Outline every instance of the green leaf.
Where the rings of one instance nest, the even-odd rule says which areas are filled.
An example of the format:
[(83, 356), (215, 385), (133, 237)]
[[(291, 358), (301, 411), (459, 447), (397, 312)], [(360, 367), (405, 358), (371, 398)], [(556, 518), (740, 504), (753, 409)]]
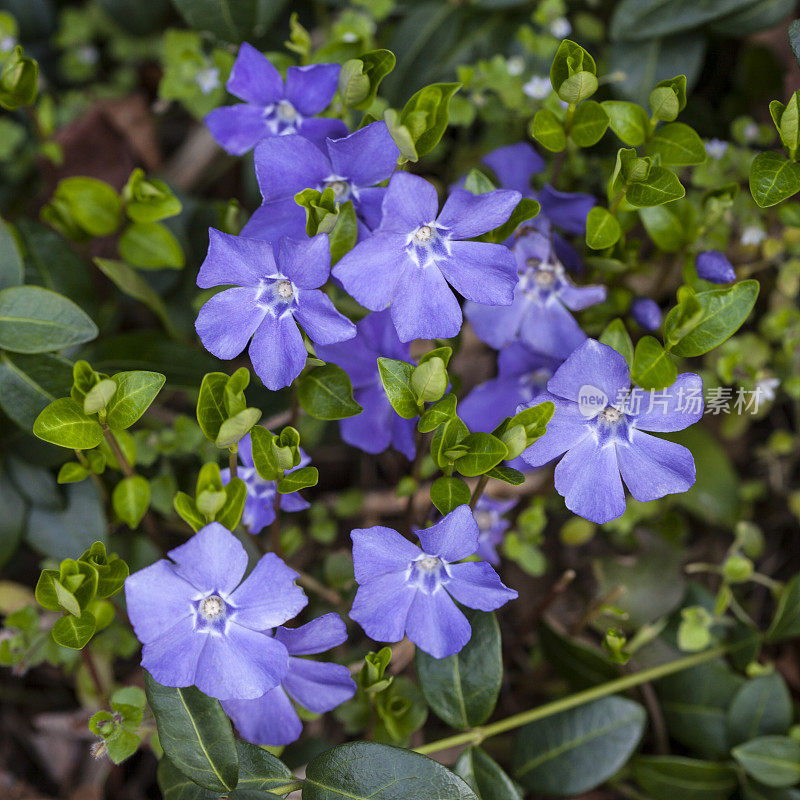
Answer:
[[(236, 790), (230, 794), (230, 800), (260, 800), (264, 793), (293, 783), (295, 779), (291, 771), (277, 758), (268, 751), (238, 738), (236, 744), (239, 762), (239, 776)], [(274, 796), (270, 793), (264, 800)]]
[(168, 757), (164, 756), (158, 763), (157, 776), (158, 785), (164, 800), (219, 800), (220, 793), (203, 788), (188, 777), (173, 764)]
[(206, 696), (195, 687), (177, 688), (162, 686), (145, 671), (144, 677), (147, 699), (156, 721), (160, 744), (166, 754), (177, 768), (202, 787), (219, 792), (230, 792), (236, 787), (239, 774), (239, 759), (231, 725), (218, 700)]
[(411, 388), (418, 402), (434, 402), (440, 400), (447, 388), (449, 380), (445, 364), (441, 358), (433, 357), (422, 362), (411, 371)]
[(649, 236), (660, 249), (669, 252), (675, 252), (681, 248), (691, 233), (684, 218), (678, 215), (679, 204), (671, 203), (663, 205), (641, 208), (637, 211)]
[(166, 381), (165, 375), (157, 372), (141, 371), (126, 371), (113, 375), (112, 379), (118, 388), (107, 408), (106, 421), (111, 428), (116, 430), (127, 429), (137, 421), (151, 405)]
[(90, 473), (89, 469), (78, 463), (74, 462), (67, 462), (60, 467), (57, 479), (58, 484), (74, 483), (82, 481), (88, 477)]
[(634, 759), (632, 766), (633, 776), (649, 797), (655, 800), (674, 800), (676, 789), (680, 786), (680, 795), (683, 800), (725, 800), (736, 790), (738, 783), (736, 771), (728, 765), (677, 756), (641, 756)]
[(430, 407), (421, 415), (416, 428), (422, 433), (427, 433), (432, 431), (456, 415), (457, 398), (454, 394), (448, 393), (441, 400)]
[(580, 147), (589, 147), (597, 143), (603, 136), (609, 126), (609, 117), (601, 104), (591, 100), (586, 100), (578, 105), (573, 116), (569, 129), (569, 135), (572, 141)]
[(124, 262), (101, 258), (94, 258), (94, 263), (123, 293), (145, 305), (158, 317), (165, 329), (171, 336), (175, 337), (176, 331), (166, 307), (160, 295), (137, 272)]
[(307, 466), (295, 470), (287, 474), (277, 485), (277, 490), (282, 494), (296, 492), (309, 487), (315, 486), (318, 482), (319, 475), (316, 467)]
[(173, 506), (177, 514), (196, 531), (205, 526), (207, 522), (204, 516), (200, 513), (194, 500), (187, 494), (183, 492), (177, 492), (173, 500)]
[(441, 514), (445, 515), (460, 505), (468, 504), (471, 496), (470, 489), (464, 481), (456, 477), (450, 476), (443, 476), (435, 480), (431, 487), (430, 492), (431, 501)]
[(523, 197), (517, 205), (507, 221), (497, 228), (485, 234), (480, 237), (481, 241), (493, 243), (501, 243), (506, 241), (517, 229), (523, 223), (535, 217), (539, 214), (541, 207), (538, 201), (531, 198)]
[(430, 153), (440, 141), (449, 122), (449, 106), (451, 98), (460, 87), (461, 83), (434, 83), (420, 89), (409, 99), (400, 113), (399, 121), (410, 133), (416, 153), (420, 157)]
[(0, 290), (0, 348), (21, 353), (38, 353), (59, 350), (89, 341), (97, 336), (98, 330), (91, 318), (69, 299), (50, 290), (35, 286), (15, 286)]
[(387, 358), (379, 357), (377, 361), (381, 381), (390, 403), (399, 416), (405, 419), (412, 419), (418, 415), (420, 411), (411, 382), (411, 378), (414, 370), (414, 366), (406, 362)]
[(364, 110), (369, 109), (377, 95), (381, 81), (394, 69), (396, 62), (396, 57), (390, 50), (379, 49), (367, 52), (355, 58), (345, 62), (342, 66), (339, 77), (339, 92), (345, 105)]
[(229, 378), (225, 373), (215, 372), (205, 374), (202, 380), (199, 393), (196, 414), (199, 425), (204, 435), (210, 442), (215, 442), (222, 426), (228, 415), (225, 403), (225, 391)]
[(169, 229), (159, 222), (134, 222), (124, 230), (118, 241), (119, 253), (122, 259), (135, 266), (144, 269), (181, 269), (185, 264), (185, 257), (181, 245)]
[(772, 642), (784, 641), (793, 638), (800, 637), (800, 574), (793, 577), (780, 591), (777, 608), (769, 628), (766, 634), (767, 641)]
[(303, 410), (311, 416), (322, 420), (336, 420), (356, 416), (363, 411), (362, 407), (354, 401), (352, 385), (346, 372), (337, 365), (330, 363), (322, 366), (314, 367), (299, 378), (296, 385), (298, 401)]
[(543, 108), (538, 110), (533, 119), (530, 132), (532, 137), (547, 149), (553, 152), (560, 152), (566, 148), (566, 134), (563, 123), (551, 110)]
[(125, 206), (125, 212), (130, 219), (138, 223), (147, 223), (156, 222), (179, 214), (182, 209), (182, 204), (164, 181), (153, 178), (146, 178), (144, 170), (136, 167), (132, 172), (127, 183), (123, 189), (122, 195)]
[(69, 393), (72, 380), (71, 364), (60, 356), (49, 354), (17, 354), (3, 350), (0, 354), (0, 407), (14, 422), (27, 431), (31, 430), (36, 418), (47, 405), (54, 400)]
[(303, 788), (303, 800), (406, 800), (422, 798), (446, 798), (450, 800), (477, 800), (476, 795), (461, 779), (437, 762), (411, 751), (371, 742), (351, 742), (324, 751), (309, 763)]
[[(119, 225), (121, 214), (121, 199), (115, 189), (108, 183), (91, 177), (76, 176), (62, 179), (57, 186), (52, 201), (65, 210), (61, 214), (66, 212), (77, 227), (90, 237), (100, 237), (109, 235), (115, 232)], [(42, 216), (43, 220), (52, 223), (46, 214), (49, 205), (43, 209)]]
[(246, 408), (233, 416), (225, 420), (219, 428), (219, 432), (214, 442), (217, 447), (222, 448), (227, 448), (233, 446), (238, 442), (257, 424), (261, 417), (261, 410), (254, 408)]
[(600, 785), (624, 766), (636, 748), (644, 732), (647, 717), (645, 711), (638, 703), (618, 696), (602, 698), (581, 706), (561, 712), (525, 726), (517, 735), (513, 758), (513, 775), (529, 791), (539, 794), (573, 795), (586, 792)]
[(622, 142), (630, 146), (637, 147), (645, 142), (649, 131), (649, 120), (646, 110), (637, 104), (623, 101), (605, 101), (601, 104), (609, 119), (609, 126)]
[(800, 65), (800, 20), (795, 20), (789, 25), (788, 34), (790, 45), (798, 65)]
[(800, 779), (800, 742), (785, 736), (762, 736), (733, 748), (732, 753), (733, 757), (751, 777), (770, 787), (787, 787), (795, 785)]
[(751, 164), (749, 178), (750, 191), (756, 203), (762, 208), (771, 207), (792, 196), (800, 190), (800, 165), (775, 152), (762, 152), (757, 155)]
[(226, 500), (221, 510), (216, 513), (215, 520), (231, 531), (235, 530), (242, 516), (247, 495), (247, 485), (240, 478), (233, 478), (222, 488), (226, 496)]
[(547, 661), (558, 675), (565, 677), (572, 685), (579, 689), (584, 689), (619, 677), (619, 669), (610, 662), (602, 652), (560, 632), (544, 620), (539, 627), (540, 642)]
[[(702, 313), (697, 315), (697, 321), (688, 332), (669, 348), (677, 356), (686, 357), (698, 356), (708, 352), (723, 343), (739, 329), (751, 312), (759, 293), (759, 283), (754, 280), (746, 280), (723, 289), (712, 290), (695, 294)], [(665, 341), (674, 341), (670, 335), (679, 320), (680, 305), (670, 311), (664, 321)]]
[(630, 336), (626, 329), (622, 320), (617, 318), (611, 321), (603, 331), (599, 339), (600, 343), (610, 346), (624, 357), (629, 367), (632, 367), (634, 358), (634, 347)]
[(116, 515), (132, 529), (136, 528), (147, 510), (150, 500), (150, 485), (146, 478), (138, 475), (134, 475), (123, 479), (116, 485), (112, 494), (112, 504)]
[(525, 481), (525, 475), (518, 470), (504, 465), (499, 465), (485, 473), (488, 477), (499, 480), (514, 486), (522, 485)]
[(49, 404), (39, 415), (34, 422), (33, 431), (37, 437), (52, 444), (73, 449), (90, 449), (99, 445), (103, 438), (102, 428), (96, 419), (85, 414), (80, 406), (71, 398), (61, 398)]
[(223, 42), (239, 43), (245, 40), (256, 40), (265, 34), (274, 17), (283, 7), (277, 3), (268, 4), (263, 0), (172, 0), (173, 4), (184, 18), (189, 27), (197, 31), (206, 31)]
[(670, 355), (654, 337), (648, 335), (643, 337), (637, 343), (634, 355), (631, 376), (633, 381), (642, 388), (648, 390), (660, 390), (672, 385), (677, 377), (677, 368), (674, 361)]
[(86, 394), (83, 400), (83, 410), (85, 414), (89, 415), (97, 413), (105, 409), (117, 390), (117, 386), (113, 380), (106, 378), (96, 383)]
[(497, 188), (490, 178), (483, 173), (480, 169), (472, 168), (467, 175), (464, 182), (464, 188), (465, 190), (477, 195), (491, 192)]
[(339, 206), (339, 211), (333, 228), (329, 235), (329, 243), (331, 255), (331, 266), (335, 265), (343, 256), (353, 248), (357, 239), (358, 229), (356, 216), (352, 200), (348, 200), (347, 202)]
[(591, 249), (598, 250), (613, 246), (619, 239), (622, 233), (620, 224), (614, 215), (601, 206), (595, 206), (589, 212), (586, 224), (586, 243)]
[(568, 103), (576, 103), (591, 96), (597, 90), (596, 67), (594, 59), (585, 49), (571, 40), (565, 39), (560, 44), (553, 59), (550, 70), (551, 85), (561, 99)]
[(22, 284), (24, 277), (24, 264), (21, 249), (10, 225), (0, 218), (0, 290), (5, 288)]
[(499, 693), (503, 674), (500, 633), (494, 614), (464, 609), (472, 628), (472, 636), (468, 643), (460, 652), (442, 659), (436, 659), (417, 648), (415, 663), (421, 690), (431, 709), (445, 722), (453, 728), (465, 729), (484, 723), (493, 712)]
[(499, 439), (491, 434), (483, 432), (470, 433), (458, 443), (467, 448), (467, 453), (455, 460), (455, 467), (463, 476), (472, 477), (484, 474), (507, 458), (508, 450), (505, 444)]
[(479, 747), (469, 747), (461, 754), (452, 770), (462, 778), (476, 794), (479, 800), (522, 800), (522, 795), (516, 785), (495, 761)]
[(93, 615), (85, 610), (80, 617), (69, 614), (58, 619), (52, 629), (52, 637), (57, 644), (71, 649), (80, 650), (88, 643), (96, 629), (96, 621)]
[(778, 671), (749, 679), (739, 690), (728, 709), (727, 726), (730, 745), (734, 746), (760, 736), (787, 734), (793, 718), (791, 697), (785, 682)]
[(647, 146), (648, 155), (660, 156), (662, 164), (669, 166), (683, 166), (701, 164), (706, 160), (706, 153), (704, 145), (698, 134), (689, 126), (680, 122), (673, 122), (658, 129), (649, 140)]
[(638, 207), (656, 206), (682, 198), (685, 194), (685, 190), (675, 173), (664, 167), (652, 166), (646, 180), (631, 182), (627, 189), (626, 200), (632, 205)]

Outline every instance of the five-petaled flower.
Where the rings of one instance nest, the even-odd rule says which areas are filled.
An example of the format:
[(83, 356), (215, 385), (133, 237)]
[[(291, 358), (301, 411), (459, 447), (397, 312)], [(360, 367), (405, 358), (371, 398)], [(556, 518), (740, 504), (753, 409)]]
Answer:
[[(255, 468), (252, 453), (251, 438), (249, 433), (238, 442), (238, 476), (245, 484), (247, 492), (241, 522), (251, 534), (257, 534), (274, 521), (276, 515), (275, 506), (275, 498), (277, 493), (276, 482), (262, 478)], [(310, 505), (297, 491), (280, 495), (280, 511), (301, 511), (307, 509)], [(302, 450), (300, 464), (288, 472), (304, 467), (310, 463), (310, 458)], [(223, 484), (230, 483), (230, 469), (226, 468), (220, 471)]]
[(369, 314), (356, 324), (357, 336), (347, 342), (315, 348), (319, 357), (337, 364), (347, 372), (354, 389), (354, 400), (364, 408), (361, 414), (340, 421), (340, 432), (345, 442), (368, 453), (380, 453), (391, 445), (410, 459), (414, 456), (415, 445), (414, 440), (415, 422), (401, 417), (395, 412), (389, 401), (380, 379), (377, 363), (377, 357), (386, 357), (406, 361), (410, 360), (409, 345), (399, 341), (388, 310)]
[(686, 492), (695, 482), (695, 464), (691, 453), (686, 447), (644, 432), (674, 432), (688, 427), (703, 416), (702, 402), (690, 408), (686, 402), (688, 396), (696, 397), (702, 390), (702, 379), (694, 373), (681, 373), (669, 389), (641, 398), (641, 390), (630, 391), (630, 370), (623, 356), (610, 347), (589, 338), (567, 358), (547, 383), (548, 395), (537, 398), (538, 402), (549, 398), (556, 406), (545, 435), (525, 450), (522, 457), (534, 467), (541, 466), (557, 458), (561, 459), (555, 469), (555, 488), (565, 499), (567, 507), (575, 513), (597, 523), (605, 523), (622, 515), (625, 510), (624, 481), (633, 497), (640, 502), (648, 502), (669, 494)]
[(568, 309), (578, 311), (606, 300), (606, 289), (603, 285), (577, 286), (569, 279), (563, 266), (556, 256), (548, 237), (534, 229), (528, 229), (512, 246), (519, 273), (519, 282), (515, 288), (513, 302), (505, 307), (493, 307), (471, 303), (465, 305), (465, 313), (477, 336), (492, 347), (499, 348), (518, 338), (535, 351), (563, 359), (585, 340), (586, 336)]
[(471, 638), (471, 626), (454, 601), (482, 611), (493, 611), (517, 596), (517, 592), (505, 586), (489, 563), (477, 561), (457, 563), (475, 553), (478, 547), (479, 528), (468, 506), (462, 504), (430, 528), (416, 531), (423, 548), (412, 543), (390, 528), (379, 526), (352, 531), (354, 572), (359, 587), (349, 616), (375, 641), (398, 642), (406, 635), (422, 650), (436, 658), (444, 658), (461, 650)]
[(502, 190), (476, 195), (462, 189), (453, 190), (439, 214), (436, 188), (425, 179), (405, 172), (393, 174), (383, 200), (381, 224), (371, 236), (358, 244), (334, 266), (333, 274), (353, 298), (371, 310), (378, 311), (391, 305), (391, 316), (401, 341), (406, 342), (418, 338), (444, 338), (456, 336), (462, 325), (461, 308), (448, 283), (467, 299), (491, 305), (509, 305), (517, 279), (515, 259), (504, 245), (463, 240), (478, 236), (504, 224), (521, 198), (519, 192)]
[(248, 562), (247, 552), (237, 538), (220, 524), (213, 521), (183, 544), (168, 552), (170, 560), (162, 559), (128, 577), (124, 585), (127, 610), (136, 636), (143, 644), (142, 665), (156, 681), (166, 686), (183, 687), (195, 685), (207, 695), (221, 699), (256, 699), (277, 686), (287, 674), (289, 656), (286, 646), (267, 632), (296, 616), (307, 602), (304, 592), (293, 582), (298, 575), (274, 554), (263, 555), (246, 579), (242, 581)]
[(210, 242), (207, 256), (200, 269), (197, 280), (199, 287), (231, 286), (210, 298), (200, 310), (196, 322), (196, 329), (204, 347), (219, 358), (230, 359), (241, 353), (251, 338), (249, 353), (254, 370), (268, 389), (276, 390), (289, 385), (301, 372), (306, 362), (307, 351), (297, 324), (299, 322), (310, 339), (320, 345), (351, 339), (356, 333), (355, 325), (336, 310), (330, 298), (318, 288), (327, 281), (330, 269), (328, 237), (324, 233), (303, 241), (282, 237), (276, 247), (262, 240), (233, 236), (210, 228)]
[(255, 700), (226, 700), (221, 704), (243, 738), (255, 744), (276, 746), (290, 744), (302, 734), (302, 723), (292, 704), (292, 700), (313, 713), (322, 713), (331, 710), (352, 697), (356, 687), (347, 667), (333, 663), (321, 662), (300, 657), (324, 652), (344, 642), (347, 636), (345, 624), (337, 613), (329, 613), (297, 628), (278, 627), (274, 638), (284, 646), (289, 653), (288, 670), (280, 685)]
[(296, 133), (321, 144), (326, 137), (342, 136), (348, 131), (341, 120), (314, 117), (328, 107), (336, 91), (340, 66), (336, 64), (317, 64), (299, 67), (289, 66), (285, 83), (276, 67), (257, 49), (245, 42), (241, 46), (226, 86), (229, 92), (245, 102), (215, 109), (206, 116), (205, 121), (213, 137), (231, 155), (241, 155), (252, 149), (262, 138)]
[(381, 205), (386, 189), (375, 185), (392, 176), (399, 152), (384, 122), (375, 122), (341, 138), (327, 140), (323, 148), (318, 148), (300, 135), (266, 139), (259, 144), (254, 155), (256, 174), (263, 201), (242, 230), (243, 235), (273, 241), (284, 235), (299, 237), (305, 236), (306, 211), (295, 202), (295, 195), (307, 187), (322, 191), (330, 187), (337, 203), (352, 201), (362, 237), (378, 225), (381, 217)]

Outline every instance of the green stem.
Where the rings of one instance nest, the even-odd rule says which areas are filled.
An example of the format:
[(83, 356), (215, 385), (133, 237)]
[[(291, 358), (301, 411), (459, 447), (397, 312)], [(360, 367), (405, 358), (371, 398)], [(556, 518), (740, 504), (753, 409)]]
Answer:
[(304, 782), (303, 780), (297, 780), (284, 785), (276, 787), (271, 787), (269, 790), (270, 793), (276, 795), (282, 795), (302, 789)]
[(629, 689), (713, 660), (744, 645), (740, 642), (733, 645), (720, 646), (616, 679), (485, 726), (480, 727), (421, 746), (415, 750), (421, 754), (430, 754), (461, 745), (477, 745), (486, 739), (558, 713), (580, 706), (591, 701)]
[(238, 477), (238, 446), (235, 445), (229, 449), (229, 460), (230, 476), (232, 480)]
[(480, 478), (474, 489), (469, 503), (470, 509), (474, 511), (478, 502), (484, 491), (489, 479), (488, 475), (484, 474)]

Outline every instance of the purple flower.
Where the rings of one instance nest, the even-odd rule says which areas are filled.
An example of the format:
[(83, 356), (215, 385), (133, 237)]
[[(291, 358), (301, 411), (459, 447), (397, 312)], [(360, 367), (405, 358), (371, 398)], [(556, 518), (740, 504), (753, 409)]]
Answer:
[(661, 311), (657, 303), (651, 299), (643, 297), (639, 297), (634, 300), (631, 307), (631, 314), (633, 318), (644, 330), (651, 331), (657, 330), (661, 323), (662, 316)]
[(511, 499), (504, 501), (492, 499), (486, 495), (482, 495), (476, 505), (474, 514), (479, 530), (478, 548), (475, 555), (494, 565), (500, 564), (500, 559), (496, 549), (503, 540), (505, 532), (512, 524), (502, 516), (518, 504), (518, 499)]
[(347, 372), (354, 389), (354, 399), (365, 409), (359, 415), (341, 420), (339, 424), (342, 438), (345, 442), (366, 452), (374, 454), (381, 452), (391, 445), (410, 459), (414, 457), (415, 446), (414, 439), (415, 421), (401, 418), (393, 409), (387, 397), (380, 379), (377, 364), (377, 357), (386, 357), (406, 361), (410, 360), (409, 346), (398, 339), (389, 310), (369, 314), (356, 324), (357, 336), (345, 343), (317, 347), (316, 352), (320, 358), (337, 364)]
[(484, 611), (493, 611), (519, 595), (504, 585), (494, 570), (488, 563), (475, 561), (455, 563), (475, 553), (478, 547), (479, 529), (474, 517), (468, 506), (462, 504), (430, 528), (416, 531), (423, 549), (410, 542), (394, 530), (381, 526), (352, 531), (355, 578), (359, 585), (350, 614), (371, 638), (383, 642), (398, 642), (406, 635), (421, 649), (435, 658), (443, 658), (461, 650), (471, 638), (469, 622), (453, 601)]
[(210, 228), (209, 250), (198, 274), (197, 285), (203, 288), (234, 285), (210, 298), (200, 310), (196, 322), (196, 330), (205, 348), (220, 359), (230, 359), (242, 352), (250, 339), (249, 355), (255, 371), (268, 389), (275, 390), (289, 385), (301, 372), (306, 362), (307, 352), (297, 322), (301, 324), (308, 337), (317, 344), (328, 344), (349, 339), (355, 335), (355, 326), (337, 311), (329, 297), (317, 288), (327, 282), (330, 267), (328, 238), (324, 233), (303, 241), (282, 237), (276, 247), (264, 241), (233, 236)]
[(568, 277), (563, 266), (554, 253), (547, 237), (536, 230), (530, 229), (513, 244), (512, 251), (516, 259), (519, 277), (511, 305), (500, 307), (490, 307), (469, 302), (465, 307), (465, 314), (479, 339), (497, 349), (518, 338), (534, 350), (556, 357), (564, 358), (585, 340), (586, 336), (568, 309), (576, 311), (604, 301), (606, 297), (606, 288), (600, 285), (576, 287)]
[(519, 405), (529, 403), (545, 391), (547, 382), (560, 363), (560, 359), (537, 353), (521, 342), (513, 342), (499, 351), (498, 358), (498, 373), (496, 377), (477, 386), (459, 403), (459, 415), (472, 431), (490, 432), (504, 419), (515, 414)]
[[(244, 481), (247, 491), (242, 518), (242, 523), (251, 534), (258, 534), (275, 520), (275, 510), (276, 482), (263, 479), (255, 468), (252, 454), (250, 433), (249, 433), (238, 443), (238, 458), (239, 462), (238, 477)], [(281, 494), (280, 510), (292, 512), (308, 509), (310, 505), (298, 492)], [(310, 459), (302, 450), (300, 463), (293, 469), (298, 469), (310, 463)], [(221, 470), (222, 483), (227, 485), (230, 481), (230, 468)]]
[(306, 709), (315, 713), (329, 711), (352, 697), (356, 688), (347, 667), (333, 663), (321, 662), (297, 657), (323, 652), (344, 642), (346, 638), (346, 627), (338, 614), (329, 613), (295, 629), (278, 627), (274, 636), (289, 652), (288, 671), (280, 685), (255, 700), (223, 700), (223, 708), (233, 721), (240, 735), (254, 744), (276, 746), (289, 744), (297, 739), (302, 731), (302, 723), (292, 704), (292, 699)]
[(319, 149), (301, 136), (287, 136), (263, 140), (255, 150), (255, 168), (263, 202), (242, 230), (244, 235), (275, 242), (282, 235), (301, 237), (305, 235), (306, 211), (294, 201), (295, 194), (307, 188), (325, 189), (330, 186), (338, 203), (352, 200), (362, 236), (380, 223), (381, 203), (387, 189), (375, 185), (391, 177), (400, 153), (384, 122), (375, 122), (342, 138), (326, 140), (324, 148)]
[(205, 121), (213, 137), (230, 154), (241, 155), (253, 148), (261, 138), (297, 133), (320, 144), (326, 137), (343, 136), (348, 130), (341, 120), (313, 117), (327, 108), (336, 92), (340, 67), (338, 64), (318, 64), (300, 67), (289, 66), (285, 84), (279, 72), (261, 52), (245, 42), (241, 46), (227, 83), (228, 92), (246, 102), (215, 109), (206, 116)]
[(438, 201), (434, 186), (421, 177), (401, 171), (392, 177), (383, 200), (381, 223), (373, 235), (358, 244), (338, 262), (332, 272), (354, 299), (375, 312), (391, 305), (391, 316), (401, 341), (405, 342), (418, 338), (448, 338), (457, 335), (462, 325), (461, 308), (448, 283), (468, 300), (493, 305), (506, 305), (511, 302), (517, 278), (513, 256), (504, 245), (461, 240), (470, 239), (495, 228), (507, 220), (520, 198), (519, 192), (501, 190), (475, 195), (461, 189), (453, 190), (437, 217)]
[(162, 559), (128, 577), (125, 582), (127, 610), (137, 638), (143, 643), (142, 666), (160, 684), (177, 687), (195, 685), (207, 695), (221, 699), (255, 699), (275, 687), (284, 679), (288, 666), (288, 652), (284, 644), (263, 632), (292, 619), (308, 602), (304, 594), (294, 581), (298, 574), (272, 553), (263, 555), (246, 579), (242, 581), (249, 560), (244, 548), (234, 535), (217, 522), (211, 522), (186, 542), (168, 553), (172, 561)]
[(704, 280), (719, 284), (732, 282), (736, 280), (736, 274), (734, 269), (727, 257), (720, 251), (712, 250), (699, 253), (696, 258), (696, 270), (699, 277)]
[(548, 382), (549, 399), (555, 404), (555, 412), (547, 427), (545, 435), (524, 451), (523, 458), (535, 468), (561, 457), (555, 471), (555, 488), (565, 499), (567, 507), (575, 513), (597, 523), (605, 523), (622, 515), (626, 508), (622, 479), (636, 501), (647, 502), (670, 494), (686, 492), (695, 482), (695, 466), (691, 452), (685, 447), (643, 432), (672, 432), (681, 430), (698, 421), (703, 414), (702, 379), (697, 374), (681, 373), (669, 389), (651, 393), (630, 389), (630, 371), (624, 358), (612, 348), (589, 339), (567, 358)]

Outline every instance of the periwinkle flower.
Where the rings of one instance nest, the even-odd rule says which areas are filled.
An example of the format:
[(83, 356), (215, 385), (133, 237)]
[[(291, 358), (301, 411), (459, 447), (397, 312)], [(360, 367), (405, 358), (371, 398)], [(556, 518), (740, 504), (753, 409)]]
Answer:
[(736, 274), (732, 265), (726, 256), (722, 252), (714, 250), (700, 252), (696, 258), (695, 264), (697, 273), (700, 278), (707, 281), (719, 284), (732, 282), (736, 280)]
[(612, 348), (589, 338), (567, 358), (547, 383), (549, 396), (537, 398), (551, 400), (556, 408), (544, 435), (523, 452), (522, 457), (535, 468), (560, 457), (555, 470), (555, 488), (565, 498), (566, 506), (575, 513), (596, 523), (605, 523), (622, 515), (625, 510), (624, 481), (633, 497), (640, 502), (648, 502), (669, 494), (686, 492), (695, 482), (695, 466), (691, 452), (685, 447), (645, 432), (672, 432), (681, 430), (698, 421), (703, 414), (702, 379), (697, 374), (680, 373), (672, 386), (659, 392), (630, 391), (630, 371), (624, 358)]
[(533, 75), (522, 87), (524, 94), (533, 99), (541, 100), (546, 98), (552, 90), (552, 85), (549, 76), (543, 76)]
[[(245, 484), (247, 493), (242, 516), (242, 523), (252, 535), (258, 534), (275, 520), (275, 512), (276, 482), (262, 478), (255, 468), (252, 453), (251, 438), (249, 433), (238, 442), (238, 476)], [(282, 511), (293, 512), (307, 509), (311, 505), (297, 492), (281, 494), (280, 507)], [(229, 484), (231, 477), (230, 469), (226, 468), (220, 471), (223, 484)], [(295, 470), (310, 464), (310, 458), (301, 450), (301, 459)]]
[(316, 344), (328, 344), (349, 339), (355, 335), (355, 325), (336, 310), (330, 298), (319, 288), (329, 279), (330, 255), (327, 237), (324, 233), (303, 241), (282, 237), (276, 247), (262, 240), (233, 236), (210, 228), (209, 251), (198, 273), (197, 284), (202, 288), (233, 285), (211, 297), (200, 310), (196, 322), (196, 330), (205, 348), (220, 359), (230, 359), (242, 352), (252, 337), (249, 353), (254, 370), (268, 389), (276, 390), (289, 385), (301, 372), (306, 362), (307, 352), (297, 323)]
[(476, 505), (474, 515), (479, 528), (478, 548), (475, 555), (492, 564), (497, 566), (501, 561), (496, 549), (502, 542), (511, 522), (503, 516), (518, 504), (518, 499), (511, 499), (503, 501), (494, 499), (486, 495), (482, 495)]
[(504, 419), (515, 414), (519, 405), (529, 403), (545, 391), (547, 382), (562, 359), (535, 352), (522, 342), (513, 342), (499, 350), (497, 362), (498, 366), (498, 376), (475, 387), (459, 404), (459, 415), (472, 431), (490, 432)]
[(517, 239), (512, 248), (518, 267), (519, 282), (515, 288), (513, 302), (507, 306), (494, 308), (470, 303), (465, 306), (465, 315), (480, 339), (498, 350), (517, 338), (536, 351), (563, 358), (584, 341), (586, 336), (568, 309), (576, 311), (604, 301), (606, 297), (606, 288), (600, 285), (578, 287), (569, 279), (563, 266), (554, 253), (549, 240), (544, 234), (532, 229)]
[(244, 103), (214, 109), (204, 119), (215, 140), (231, 155), (241, 155), (252, 149), (262, 138), (296, 133), (321, 144), (326, 137), (343, 136), (348, 130), (341, 120), (314, 117), (328, 107), (337, 89), (340, 64), (320, 64), (288, 67), (285, 84), (276, 67), (257, 49), (245, 42), (241, 46), (226, 85), (229, 92)]
[(505, 586), (489, 563), (477, 561), (456, 563), (475, 553), (478, 547), (479, 528), (468, 506), (462, 504), (430, 528), (416, 531), (422, 548), (410, 542), (394, 530), (381, 526), (352, 531), (355, 579), (359, 585), (350, 614), (372, 639), (383, 642), (398, 642), (406, 635), (422, 650), (435, 658), (444, 658), (461, 650), (471, 638), (471, 626), (453, 600), (468, 607), (491, 612), (518, 596), (517, 592)]
[(644, 330), (651, 331), (657, 330), (661, 324), (662, 316), (661, 311), (657, 303), (652, 299), (643, 297), (639, 297), (634, 300), (631, 307), (631, 314), (633, 318)]
[(449, 338), (458, 334), (462, 323), (461, 307), (450, 286), (469, 300), (490, 305), (506, 305), (511, 302), (517, 279), (514, 257), (504, 245), (467, 240), (494, 229), (507, 220), (521, 198), (519, 192), (501, 190), (475, 195), (462, 189), (453, 189), (439, 214), (436, 189), (426, 179), (401, 171), (392, 177), (383, 200), (381, 224), (370, 237), (359, 243), (336, 264), (332, 273), (355, 300), (371, 310), (378, 311), (390, 306), (392, 320), (402, 343), (418, 338)]
[(221, 699), (254, 699), (274, 688), (285, 678), (289, 657), (284, 643), (263, 632), (294, 618), (307, 603), (304, 592), (293, 582), (298, 575), (273, 553), (263, 555), (246, 579), (242, 581), (249, 560), (244, 548), (234, 535), (218, 523), (212, 522), (183, 544), (167, 552), (170, 560), (162, 559), (128, 577), (125, 582), (125, 595), (128, 614), (137, 637), (143, 644), (142, 665), (156, 681), (166, 686), (183, 687), (195, 685), (207, 695)]
[(363, 407), (362, 413), (356, 416), (340, 420), (339, 425), (342, 438), (346, 443), (372, 454), (380, 453), (390, 445), (410, 459), (414, 456), (415, 421), (402, 418), (395, 411), (391, 405), (381, 382), (377, 364), (377, 357), (384, 357), (406, 361), (410, 360), (409, 344), (400, 343), (388, 310), (369, 314), (356, 324), (357, 333), (355, 338), (343, 343), (317, 347), (316, 352), (320, 358), (337, 364), (347, 372), (354, 389), (354, 400)]
[(321, 653), (344, 642), (347, 634), (344, 623), (337, 613), (329, 613), (297, 628), (278, 627), (275, 633), (275, 640), (281, 643), (289, 653), (288, 670), (280, 685), (255, 700), (225, 700), (222, 704), (225, 711), (232, 719), (240, 735), (253, 744), (276, 746), (290, 744), (302, 734), (302, 723), (292, 704), (292, 700), (311, 712), (322, 713), (333, 709), (353, 696), (356, 686), (347, 667), (337, 664), (306, 659), (301, 656)]
[(304, 189), (313, 188), (322, 191), (330, 187), (338, 204), (352, 201), (362, 236), (378, 225), (381, 217), (381, 205), (386, 189), (375, 185), (391, 177), (395, 168), (399, 151), (384, 122), (375, 122), (341, 138), (326, 140), (323, 148), (318, 148), (301, 136), (287, 136), (263, 140), (255, 150), (255, 170), (263, 201), (242, 230), (243, 235), (275, 242), (282, 235), (301, 237), (305, 235), (306, 211), (295, 202), (295, 195)]
[(724, 156), (728, 148), (728, 142), (713, 137), (712, 139), (704, 143), (704, 145), (707, 155), (711, 158), (718, 160)]

